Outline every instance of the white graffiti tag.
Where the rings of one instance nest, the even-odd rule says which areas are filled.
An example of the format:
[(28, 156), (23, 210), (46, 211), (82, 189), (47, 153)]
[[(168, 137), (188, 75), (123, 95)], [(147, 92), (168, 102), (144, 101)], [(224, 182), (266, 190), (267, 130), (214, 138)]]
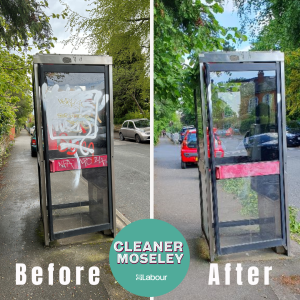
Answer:
[(92, 90), (84, 91), (80, 89), (72, 90), (66, 85), (65, 90), (61, 90), (60, 86), (56, 84), (50, 89), (45, 82), (42, 86), (43, 104), (47, 114), (47, 123), (50, 140), (61, 140), (60, 147), (61, 150), (70, 149), (78, 149), (82, 155), (94, 154), (94, 150), (85, 146), (85, 139), (96, 139), (98, 129), (97, 124), (98, 112), (104, 108), (106, 100), (108, 100), (108, 95), (104, 95), (102, 91), (94, 89)]
[(73, 170), (74, 168), (73, 163), (68, 160), (63, 160), (62, 162), (58, 162), (58, 166), (61, 168), (65, 168), (72, 167)]

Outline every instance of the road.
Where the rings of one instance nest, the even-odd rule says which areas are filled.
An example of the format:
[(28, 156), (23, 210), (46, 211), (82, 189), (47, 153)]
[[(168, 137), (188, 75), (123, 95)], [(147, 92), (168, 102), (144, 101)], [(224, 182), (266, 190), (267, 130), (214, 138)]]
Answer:
[(150, 203), (149, 205), (150, 197), (150, 142), (136, 144), (136, 142), (129, 140), (121, 141), (115, 138), (114, 142), (115, 162), (115, 179), (116, 201), (117, 209), (131, 222), (141, 219), (150, 217)]
[(289, 204), (295, 206), (300, 209), (300, 200), (299, 196), (300, 194), (300, 178), (299, 174), (300, 166), (300, 148), (288, 148), (287, 155), (287, 182), (288, 198)]
[[(265, 263), (263, 259), (268, 259), (268, 263), (273, 266), (273, 278), (281, 276), (282, 272), (293, 274), (299, 274), (299, 250), (297, 246), (293, 252), (297, 261), (285, 260), (281, 255), (279, 260), (274, 252), (266, 250), (258, 259), (255, 252), (243, 253), (236, 255), (231, 255), (227, 256), (223, 259), (219, 258), (219, 263), (223, 269), (220, 270), (221, 286), (208, 286), (209, 264), (201, 254), (201, 242), (200, 205), (198, 172), (196, 167), (192, 166), (182, 170), (180, 164), (180, 145), (175, 145), (166, 138), (162, 138), (154, 150), (154, 212), (155, 218), (168, 222), (177, 228), (183, 235), (187, 241), (191, 255), (190, 267), (186, 277), (178, 287), (169, 293), (157, 298), (162, 300), (181, 299), (198, 299), (200, 294), (202, 299), (283, 299), (278, 296), (282, 291), (286, 292), (282, 286), (277, 284), (275, 280), (271, 280), (270, 286), (264, 286), (261, 282), (256, 286), (245, 285), (241, 286), (236, 286), (236, 275), (232, 274), (231, 282), (234, 282), (230, 287), (224, 285), (224, 259), (227, 262), (243, 262), (243, 267), (256, 266), (261, 270)], [(300, 188), (297, 169), (300, 169), (300, 149), (288, 149), (288, 164), (289, 176), (288, 174), (290, 202), (296, 205), (300, 208), (300, 201), (296, 195), (300, 193)], [(292, 297), (287, 299), (297, 299)], [(267, 254), (267, 258), (263, 256)]]

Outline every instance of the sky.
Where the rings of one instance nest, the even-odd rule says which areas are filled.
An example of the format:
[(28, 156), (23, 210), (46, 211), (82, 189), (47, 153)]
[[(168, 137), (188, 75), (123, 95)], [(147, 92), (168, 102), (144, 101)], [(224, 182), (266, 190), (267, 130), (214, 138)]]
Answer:
[[(67, 23), (67, 19), (63, 20), (62, 18), (58, 19), (51, 18), (50, 23), (52, 27), (53, 35), (59, 40), (54, 45), (56, 46), (50, 49), (50, 53), (63, 54), (87, 54), (89, 53), (86, 45), (81, 45), (77, 50), (73, 49), (73, 45), (68, 45), (64, 46), (62, 42), (70, 36), (70, 33), (65, 27)], [(233, 0), (225, 0), (224, 13), (215, 15), (220, 24), (225, 27), (240, 27), (239, 18), (238, 20), (237, 12), (233, 5)], [(83, 16), (88, 17), (88, 12), (86, 12), (87, 2), (83, 0), (62, 0), (71, 7), (72, 10), (79, 12)], [(52, 15), (52, 13), (59, 14), (64, 10), (64, 6), (60, 2), (59, 0), (50, 0), (49, 3), (49, 8), (45, 9), (45, 13), (48, 15)], [(249, 50), (250, 46), (249, 40), (247, 41), (235, 46), (237, 50), (244, 51)], [(34, 49), (28, 53), (35, 54), (39, 51), (37, 49)], [(90, 5), (88, 8), (91, 9)]]
[[(55, 47), (50, 50), (51, 53), (62, 54), (88, 54), (88, 50), (86, 45), (82, 45), (76, 50), (74, 50), (72, 45), (63, 46), (62, 41), (70, 36), (70, 32), (66, 31), (65, 25), (67, 24), (67, 19), (63, 20), (62, 18), (56, 19), (51, 18), (50, 22), (52, 27), (53, 34), (59, 41), (55, 43)], [(240, 27), (239, 18), (238, 20), (237, 12), (233, 5), (233, 0), (225, 0), (224, 13), (215, 15), (220, 24), (225, 27)], [(83, 0), (64, 0), (64, 2), (70, 6), (73, 11), (79, 12), (83, 16), (87, 17), (89, 15), (86, 11), (87, 6), (87, 2)], [(59, 14), (63, 11), (64, 7), (58, 0), (53, 0), (49, 1), (49, 7), (45, 11), (46, 15), (51, 15), (52, 13)], [(248, 41), (236, 46), (236, 50), (245, 51), (249, 50), (250, 46), (249, 40)], [(34, 54), (39, 51), (35, 49), (29, 53)]]
[[(241, 28), (240, 24), (239, 19), (237, 15), (237, 10), (234, 6), (233, 4), (233, 0), (225, 0), (225, 5), (223, 5), (224, 11), (222, 14), (215, 14), (216, 19), (219, 21), (220, 25), (224, 26), (225, 27), (234, 27)], [(243, 42), (239, 45), (235, 45), (237, 51), (248, 51), (250, 48), (250, 44), (249, 40), (245, 42)]]
[[(59, 19), (55, 18), (55, 19), (51, 18), (50, 21), (54, 37), (55, 37), (59, 40), (53, 44), (55, 47), (50, 49), (50, 54), (88, 54), (88, 50), (86, 45), (81, 45), (77, 50), (73, 50), (73, 45), (68, 45), (64, 46), (62, 42), (70, 36), (70, 33), (65, 27), (67, 23), (67, 18), (63, 20), (61, 16)], [(71, 9), (77, 12), (80, 12), (81, 15), (86, 17), (89, 15), (86, 11), (87, 6), (87, 2), (83, 0), (62, 0), (69, 5)], [(53, 13), (57, 14), (61, 14), (65, 7), (57, 0), (50, 0), (48, 9), (47, 7), (44, 11), (49, 17)], [(31, 51), (28, 51), (29, 54), (35, 54), (39, 52), (36, 48)], [(88, 8), (90, 9), (90, 5)]]

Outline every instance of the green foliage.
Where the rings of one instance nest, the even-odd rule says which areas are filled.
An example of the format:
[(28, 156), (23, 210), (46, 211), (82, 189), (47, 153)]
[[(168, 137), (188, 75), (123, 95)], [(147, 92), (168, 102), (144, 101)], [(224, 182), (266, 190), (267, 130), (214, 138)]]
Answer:
[(81, 16), (64, 3), (65, 7), (64, 13), (68, 13), (68, 22), (67, 26), (72, 33), (69, 39), (65, 41), (65, 45), (70, 43), (75, 47), (80, 44), (86, 44), (90, 52), (95, 53), (100, 55), (107, 54), (113, 57), (114, 68), (113, 72), (114, 98), (114, 117), (116, 122), (121, 122), (125, 117), (126, 113), (138, 110), (144, 116), (144, 110), (150, 110), (150, 88), (149, 67), (150, 51), (150, 45), (149, 41), (150, 31), (150, 10), (149, 1), (143, 0), (135, 0), (129, 1), (117, 0), (113, 1), (107, 0), (85, 0), (88, 8), (89, 17), (87, 18)]
[[(300, 8), (298, 0), (246, 0), (235, 0), (244, 30), (247, 27), (251, 29), (252, 35), (255, 39), (255, 50), (274, 50), (279, 49), (283, 50), (299, 48), (300, 46)], [(255, 16), (254, 18), (250, 15)]]
[[(109, 48), (109, 44), (114, 37), (119, 37), (125, 33), (127, 38), (127, 43), (130, 47), (130, 53), (134, 53), (137, 40), (141, 49), (142, 48), (147, 58), (147, 67), (149, 67), (149, 62), (150, 46), (149, 42), (150, 30), (150, 4), (148, 0), (133, 0), (129, 1), (117, 0), (85, 0), (88, 8), (92, 5), (92, 8), (86, 10), (90, 13), (88, 18), (83, 17), (79, 14), (73, 11), (67, 4), (63, 3), (66, 7), (64, 13), (68, 13), (68, 27), (73, 34), (64, 44), (72, 43), (74, 46), (86, 44), (91, 53), (99, 53), (104, 54), (108, 52)], [(115, 45), (121, 48), (123, 44), (123, 40), (115, 39)]]
[(231, 108), (223, 99), (219, 98), (220, 93), (223, 92), (228, 93), (228, 91), (235, 92), (239, 91), (240, 89), (240, 83), (228, 82), (221, 82), (213, 85), (212, 94), (212, 99), (214, 110), (213, 109), (213, 114), (214, 126), (218, 128), (222, 128), (226, 127), (226, 124), (230, 124), (230, 126), (231, 126), (235, 125), (238, 121), (237, 114)]
[[(286, 110), (288, 119), (295, 120), (300, 118), (300, 72), (300, 9), (299, 2), (295, 0), (288, 1), (282, 0), (252, 0), (248, 1), (240, 0), (235, 0), (239, 9), (239, 13), (244, 27), (249, 26), (255, 34), (252, 49), (257, 51), (276, 50), (280, 50), (285, 52), (285, 67), (286, 89)], [(251, 9), (255, 12), (255, 18), (249, 18)], [(256, 32), (259, 32), (258, 37)]]
[(53, 44), (53, 40), (57, 40), (52, 37), (52, 30), (49, 22), (49, 18), (42, 10), (48, 7), (47, 1), (27, 0), (28, 1), (18, 0), (13, 1), (9, 0), (0, 0), (0, 44), (8, 49), (12, 49), (13, 48), (21, 51), (21, 47), (24, 46), (26, 50), (29, 45), (29, 39), (33, 39), (33, 44), (40, 49), (43, 48), (49, 49)]
[[(150, 79), (145, 70), (146, 58), (145, 54), (143, 53), (138, 40), (135, 41), (135, 50), (131, 52), (131, 47), (127, 42), (129, 41), (134, 42), (128, 37), (127, 39), (127, 33), (118, 37), (114, 36), (108, 46), (108, 54), (112, 56), (114, 61), (113, 71), (114, 89), (114, 115), (115, 119), (123, 118), (126, 113), (139, 110), (142, 115), (145, 109), (149, 111), (150, 105), (149, 101), (150, 97)], [(120, 39), (122, 42), (122, 47), (120, 47), (119, 43)]]
[(31, 122), (27, 123), (27, 127), (30, 128), (32, 128), (35, 124), (34, 120), (33, 122)]
[(190, 107), (192, 106), (183, 105), (181, 109), (182, 113), (181, 121), (182, 125), (195, 125), (196, 127), (195, 112), (194, 106)]
[(147, 110), (145, 110), (143, 114), (137, 111), (134, 112), (130, 112), (125, 115), (123, 116), (125, 117), (118, 118), (114, 118), (114, 124), (121, 124), (126, 120), (135, 119), (146, 118), (150, 120), (150, 112)]
[(226, 51), (236, 51), (235, 47), (233, 46), (235, 45), (231, 45), (229, 41), (225, 41), (223, 45), (223, 49), (221, 50)]
[[(47, 1), (31, 0), (16, 0), (14, 1), (0, 0), (0, 140), (3, 140), (13, 126), (16, 126), (16, 132), (25, 122), (32, 109), (31, 83), (29, 75), (32, 70), (32, 58), (29, 54), (26, 58), (22, 48), (32, 50), (28, 42), (32, 40), (34, 46), (41, 50), (45, 49), (49, 52), (48, 48), (53, 47), (53, 42), (57, 39), (52, 36), (52, 32), (48, 17), (43, 10), (48, 7)], [(13, 54), (8, 51), (12, 49), (17, 50), (19, 54)]]
[(253, 123), (254, 125), (256, 121), (256, 118), (254, 114), (250, 114), (252, 115), (247, 115), (246, 118), (241, 121), (240, 130), (241, 133), (243, 134), (247, 132)]
[(289, 214), (290, 228), (290, 232), (293, 233), (300, 234), (300, 222), (297, 221), (297, 215), (299, 210), (295, 207), (291, 206), (289, 206)]
[(180, 115), (178, 113), (174, 112), (171, 118), (171, 120), (168, 126), (166, 127), (167, 131), (172, 133), (179, 132), (181, 130), (182, 126), (180, 119)]
[(15, 125), (15, 118), (17, 121), (17, 125), (23, 124), (31, 110), (31, 105), (32, 101), (31, 94), (31, 83), (28, 74), (29, 70), (31, 70), (31, 60), (26, 60), (24, 55), (20, 56), (15, 54), (11, 54), (6, 50), (0, 48), (0, 137), (9, 133), (10, 128)]
[(160, 132), (168, 125), (171, 120), (173, 113), (178, 110), (182, 111), (187, 107), (191, 113), (193, 109), (193, 91), (196, 80), (196, 71), (192, 68), (197, 62), (198, 54), (204, 51), (212, 51), (221, 49), (226, 40), (230, 40), (234, 42), (239, 38), (245, 39), (245, 37), (238, 32), (236, 28), (230, 28), (226, 29), (220, 25), (213, 14), (223, 12), (223, 9), (218, 0), (213, 4), (209, 0), (206, 5), (204, 2), (188, 0), (184, 1), (177, 0), (173, 1), (167, 0), (154, 0), (154, 118), (156, 124), (154, 128), (154, 141), (157, 142)]
[(242, 206), (241, 213), (245, 216), (253, 217), (257, 217), (258, 215), (258, 200), (257, 193), (251, 189), (251, 184), (248, 178), (238, 178), (236, 179), (230, 179), (221, 181), (222, 186), (225, 191), (230, 193), (236, 196), (240, 201)]
[(15, 111), (16, 117), (16, 125), (17, 127), (21, 127), (25, 124), (28, 117), (32, 111), (33, 109), (32, 103), (32, 99), (30, 94), (28, 90), (28, 92), (27, 97), (23, 97), (20, 95), (18, 96), (20, 100), (17, 104), (16, 109), (16, 113)]
[(286, 103), (287, 117), (292, 120), (300, 119), (300, 71), (299, 73), (300, 67), (300, 48), (293, 51), (289, 51), (285, 53), (285, 70), (286, 92)]

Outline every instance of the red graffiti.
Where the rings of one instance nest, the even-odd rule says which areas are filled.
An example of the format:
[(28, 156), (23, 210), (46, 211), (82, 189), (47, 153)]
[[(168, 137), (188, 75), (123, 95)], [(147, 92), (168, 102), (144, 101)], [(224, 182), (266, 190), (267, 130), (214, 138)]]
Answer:
[[(59, 147), (58, 145), (58, 149), (60, 152), (64, 152), (68, 150), (67, 148), (63, 149), (61, 149), (61, 144), (60, 146), (61, 143), (65, 143), (67, 142), (63, 139), (61, 139), (60, 142)], [(63, 132), (58, 135), (60, 136), (64, 135), (67, 136), (67, 133)]]

